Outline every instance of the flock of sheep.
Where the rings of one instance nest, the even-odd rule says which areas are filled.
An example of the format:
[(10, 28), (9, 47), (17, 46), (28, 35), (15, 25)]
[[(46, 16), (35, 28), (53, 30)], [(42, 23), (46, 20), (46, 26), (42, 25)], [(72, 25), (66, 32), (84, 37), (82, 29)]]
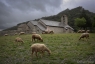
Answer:
[[(13, 35), (20, 35), (18, 36), (25, 34), (25, 32), (19, 32), (21, 33), (16, 33)], [(4, 34), (4, 36), (8, 36), (8, 34)]]
[[(37, 53), (40, 52), (41, 54), (45, 54), (44, 53), (46, 50), (50, 56), (51, 52), (48, 48), (47, 48), (45, 44), (36, 43), (31, 45), (32, 52), (32, 56), (33, 56), (34, 52), (37, 57), (38, 57)], [(42, 43), (43, 41), (42, 37), (38, 34), (34, 33), (32, 33), (32, 42), (35, 42), (37, 40), (41, 41)], [(16, 43), (17, 41), (18, 45), (20, 41), (23, 45), (24, 41), (19, 37), (18, 36), (15, 40)], [(42, 56), (41, 55), (41, 57), (42, 57)]]
[(82, 37), (83, 38), (89, 39), (89, 34), (90, 30), (85, 30), (87, 31), (83, 30), (78, 30), (77, 34), (78, 33), (82, 33), (80, 37), (79, 36), (79, 41)]
[[(42, 56), (43, 54), (44, 56), (44, 52), (47, 51), (50, 56), (51, 52), (49, 48), (44, 44), (38, 43), (33, 44), (31, 46), (32, 51), (32, 55), (33, 57), (34, 52), (37, 57), (38, 57), (37, 53), (40, 52)], [(33, 32), (32, 35), (32, 42), (35, 42), (37, 40), (43, 42), (43, 40), (41, 36), (41, 35), (35, 33), (37, 32)], [(89, 31), (85, 31), (87, 32), (82, 33), (80, 37), (79, 36), (79, 40), (81, 40), (81, 38), (85, 38), (88, 39), (89, 37)], [(22, 45), (24, 42), (22, 39), (23, 38), (18, 37), (15, 39), (15, 43), (16, 42), (19, 44), (20, 41)], [(19, 35), (25, 34), (25, 32), (20, 32)], [(5, 34), (5, 36), (8, 36), (8, 34)]]
[(89, 34), (90, 30), (78, 30), (77, 33), (83, 33), (88, 32)]

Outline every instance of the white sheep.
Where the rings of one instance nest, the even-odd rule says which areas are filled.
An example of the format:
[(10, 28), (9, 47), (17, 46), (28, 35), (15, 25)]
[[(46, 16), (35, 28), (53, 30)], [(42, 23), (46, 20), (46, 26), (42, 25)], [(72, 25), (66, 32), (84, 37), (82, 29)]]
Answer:
[(19, 34), (17, 33), (13, 34), (15, 35)]
[(85, 30), (81, 30), (81, 33), (85, 33)]
[(32, 32), (32, 34), (36, 34), (36, 32)]
[(81, 33), (82, 31), (83, 30), (78, 30), (77, 33)]
[(90, 31), (91, 30), (86, 30), (86, 33), (89, 33)]
[(89, 33), (82, 33), (79, 39), (80, 41), (81, 38), (85, 38), (88, 39), (89, 37)]
[(40, 40), (42, 43), (43, 41), (42, 37), (38, 34), (32, 34), (32, 42), (36, 40), (34, 39)]
[(23, 38), (17, 37), (16, 36), (15, 41), (16, 43), (17, 41), (18, 45), (20, 44), (18, 42), (21, 42), (22, 45), (24, 42), (22, 39)]
[(25, 34), (25, 32), (20, 32), (19, 35), (21, 35)]
[[(36, 43), (31, 45), (32, 53), (32, 57), (35, 51), (36, 57), (38, 57), (37, 53), (40, 52), (43, 56), (44, 54), (44, 52), (47, 51), (50, 56), (51, 52), (48, 48), (47, 48), (45, 44)], [(41, 57), (42, 57), (42, 56), (41, 55)]]
[(4, 34), (4, 36), (8, 36), (8, 34)]
[(54, 31), (43, 31), (42, 34), (54, 34)]

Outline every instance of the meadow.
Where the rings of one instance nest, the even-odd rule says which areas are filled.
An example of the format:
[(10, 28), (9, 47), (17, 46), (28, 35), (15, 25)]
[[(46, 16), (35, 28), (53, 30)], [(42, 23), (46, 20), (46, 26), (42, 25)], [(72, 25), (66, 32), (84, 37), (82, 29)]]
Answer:
[[(24, 40), (24, 44), (19, 45), (13, 41), (16, 39), (14, 38), (18, 37), (18, 35), (12, 36), (0, 36), (0, 64), (95, 64), (95, 33), (91, 33), (90, 36), (90, 38), (87, 42), (84, 38), (84, 41), (83, 39), (79, 41), (78, 38), (79, 40), (80, 33), (65, 33), (63, 34), (41, 34), (42, 38), (43, 38), (44, 42), (32, 42), (31, 39), (32, 34), (31, 36), (31, 34), (23, 35), (19, 36), (20, 37)], [(30, 46), (35, 43), (44, 43), (51, 51), (52, 52), (50, 56), (49, 57), (46, 51), (45, 55), (41, 58), (39, 55), (38, 59), (36, 56), (32, 57), (31, 54), (32, 50), (31, 52)]]

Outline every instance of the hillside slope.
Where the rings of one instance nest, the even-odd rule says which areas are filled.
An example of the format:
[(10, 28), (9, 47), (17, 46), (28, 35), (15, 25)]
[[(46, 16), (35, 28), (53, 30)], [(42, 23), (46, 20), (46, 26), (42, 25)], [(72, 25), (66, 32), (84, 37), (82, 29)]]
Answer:
[[(83, 9), (85, 13), (91, 20), (91, 22), (93, 22), (93, 18), (95, 14), (95, 13), (89, 11), (84, 9), (85, 8), (79, 7), (75, 8), (71, 9), (72, 10), (67, 9), (61, 12), (56, 15), (54, 15), (46, 17), (42, 17), (42, 19), (50, 20), (59, 21), (60, 23), (61, 19), (61, 16), (65, 14), (66, 15), (68, 16), (68, 24), (75, 29), (74, 23), (74, 19), (80, 17), (82, 14)], [(12, 27), (4, 30), (14, 30), (14, 28), (17, 29), (17, 26)], [(39, 19), (34, 19), (37, 20)], [(23, 23), (25, 23), (24, 21)], [(21, 23), (20, 22), (20, 24), (21, 24)]]

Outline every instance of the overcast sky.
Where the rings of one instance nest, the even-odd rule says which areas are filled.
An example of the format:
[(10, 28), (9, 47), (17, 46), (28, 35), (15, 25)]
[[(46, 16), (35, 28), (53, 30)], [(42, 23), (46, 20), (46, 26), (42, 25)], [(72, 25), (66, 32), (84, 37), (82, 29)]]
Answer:
[(0, 0), (0, 30), (4, 29), (17, 25), (19, 23), (27, 21), (36, 19), (47, 16), (55, 15), (64, 10), (68, 8), (70, 9), (75, 8), (81, 6), (85, 9), (91, 11), (89, 12), (94, 12), (95, 14), (95, 0)]

